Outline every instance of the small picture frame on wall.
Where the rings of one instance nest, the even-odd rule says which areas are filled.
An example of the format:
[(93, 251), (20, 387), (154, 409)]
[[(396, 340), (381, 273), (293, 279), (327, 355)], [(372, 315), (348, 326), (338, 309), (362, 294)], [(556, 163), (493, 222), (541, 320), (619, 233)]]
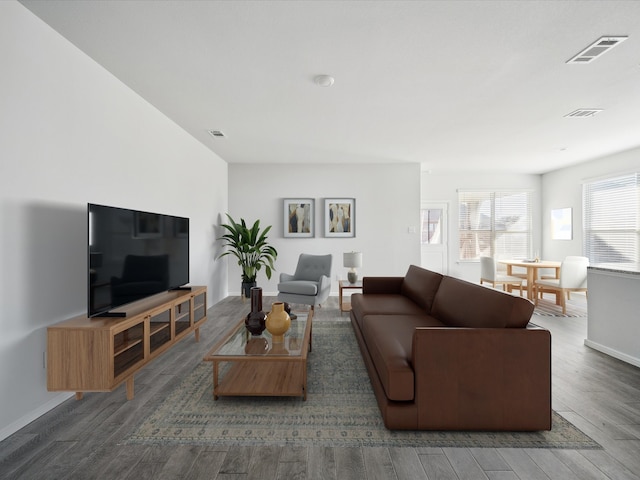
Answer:
[(339, 238), (350, 237), (355, 237), (355, 198), (329, 198), (325, 200), (325, 214), (324, 227), (325, 237), (335, 237)]
[(284, 210), (283, 214), (284, 226), (284, 237), (291, 238), (311, 238), (315, 236), (314, 227), (314, 199), (306, 198), (289, 198), (284, 200)]
[(568, 207), (568, 208), (551, 209), (551, 222), (552, 240), (572, 240), (572, 208)]

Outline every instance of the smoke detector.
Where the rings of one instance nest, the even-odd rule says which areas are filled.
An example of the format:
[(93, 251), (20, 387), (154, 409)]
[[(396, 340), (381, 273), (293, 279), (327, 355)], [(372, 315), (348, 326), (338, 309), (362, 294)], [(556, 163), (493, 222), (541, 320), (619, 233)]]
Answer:
[(629, 37), (625, 36), (603, 36), (566, 62), (567, 63), (582, 64), (589, 63), (621, 43)]
[(322, 74), (324, 75), (318, 75), (314, 78), (314, 82), (319, 86), (324, 87), (330, 87), (334, 84), (335, 80), (332, 76)]

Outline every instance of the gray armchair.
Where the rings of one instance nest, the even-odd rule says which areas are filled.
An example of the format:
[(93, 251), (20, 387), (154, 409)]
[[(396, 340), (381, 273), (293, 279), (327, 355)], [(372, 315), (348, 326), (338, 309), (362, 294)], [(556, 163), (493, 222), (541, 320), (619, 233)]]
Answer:
[(280, 273), (280, 281), (278, 285), (278, 300), (289, 303), (310, 305), (312, 309), (326, 300), (330, 294), (331, 282), (331, 275), (332, 255), (319, 255), (301, 254), (299, 258), (295, 273), (292, 275), (284, 273)]

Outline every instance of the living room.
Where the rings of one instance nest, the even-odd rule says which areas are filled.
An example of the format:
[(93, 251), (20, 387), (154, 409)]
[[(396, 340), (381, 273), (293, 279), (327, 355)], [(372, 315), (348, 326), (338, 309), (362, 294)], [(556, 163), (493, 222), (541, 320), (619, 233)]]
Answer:
[[(0, 284), (4, 308), (0, 321), (4, 333), (0, 342), (0, 439), (5, 438), (70, 397), (46, 391), (46, 327), (86, 311), (86, 203), (93, 202), (185, 216), (191, 219), (191, 284), (207, 286), (210, 305), (240, 292), (239, 271), (235, 265), (216, 259), (222, 248), (215, 240), (225, 213), (273, 226), (270, 238), (279, 252), (276, 275), (269, 281), (262, 273), (257, 280), (267, 293), (276, 293), (278, 273), (294, 271), (299, 252), (334, 254), (332, 294), (337, 295), (336, 277), (347, 274), (340, 261), (344, 251), (358, 250), (364, 252), (362, 275), (403, 275), (410, 264), (420, 264), (419, 221), (422, 202), (446, 202), (449, 206), (450, 253), (447, 273), (476, 283), (479, 278), (479, 264), (457, 262), (457, 189), (525, 189), (533, 192), (533, 250), (542, 252), (544, 258), (557, 260), (582, 251), (582, 181), (639, 169), (640, 147), (630, 144), (613, 154), (585, 156), (583, 162), (543, 173), (513, 173), (508, 167), (490, 173), (468, 167), (449, 173), (423, 167), (419, 162), (388, 163), (372, 157), (370, 162), (354, 163), (333, 158), (331, 164), (319, 162), (292, 165), (284, 163), (228, 163), (132, 89), (17, 2), (1, 2), (0, 7), (0, 60), (3, 66), (0, 147), (2, 158), (2, 273)], [(316, 236), (311, 239), (284, 238), (283, 198), (314, 198), (316, 209)], [(355, 198), (355, 238), (341, 239), (323, 237), (324, 198)], [(550, 237), (550, 210), (562, 207), (573, 208), (573, 239), (557, 242)], [(322, 152), (335, 158), (337, 152)]]

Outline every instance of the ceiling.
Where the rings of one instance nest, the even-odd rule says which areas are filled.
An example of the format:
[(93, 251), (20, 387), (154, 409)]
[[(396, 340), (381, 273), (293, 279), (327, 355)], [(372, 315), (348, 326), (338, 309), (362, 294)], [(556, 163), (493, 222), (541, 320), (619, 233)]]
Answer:
[[(434, 173), (464, 171), (541, 173), (640, 146), (640, 1), (461, 1), (169, 1), (25, 0), (21, 3), (228, 163), (372, 163), (417, 162)], [(624, 35), (630, 38), (589, 64), (566, 64), (567, 60), (603, 36)], [(572, 118), (564, 116), (580, 108), (603, 109), (591, 118)], [(333, 87), (316, 86), (314, 76), (327, 73), (336, 79)], [(213, 138), (207, 130), (222, 130), (225, 138)]]

